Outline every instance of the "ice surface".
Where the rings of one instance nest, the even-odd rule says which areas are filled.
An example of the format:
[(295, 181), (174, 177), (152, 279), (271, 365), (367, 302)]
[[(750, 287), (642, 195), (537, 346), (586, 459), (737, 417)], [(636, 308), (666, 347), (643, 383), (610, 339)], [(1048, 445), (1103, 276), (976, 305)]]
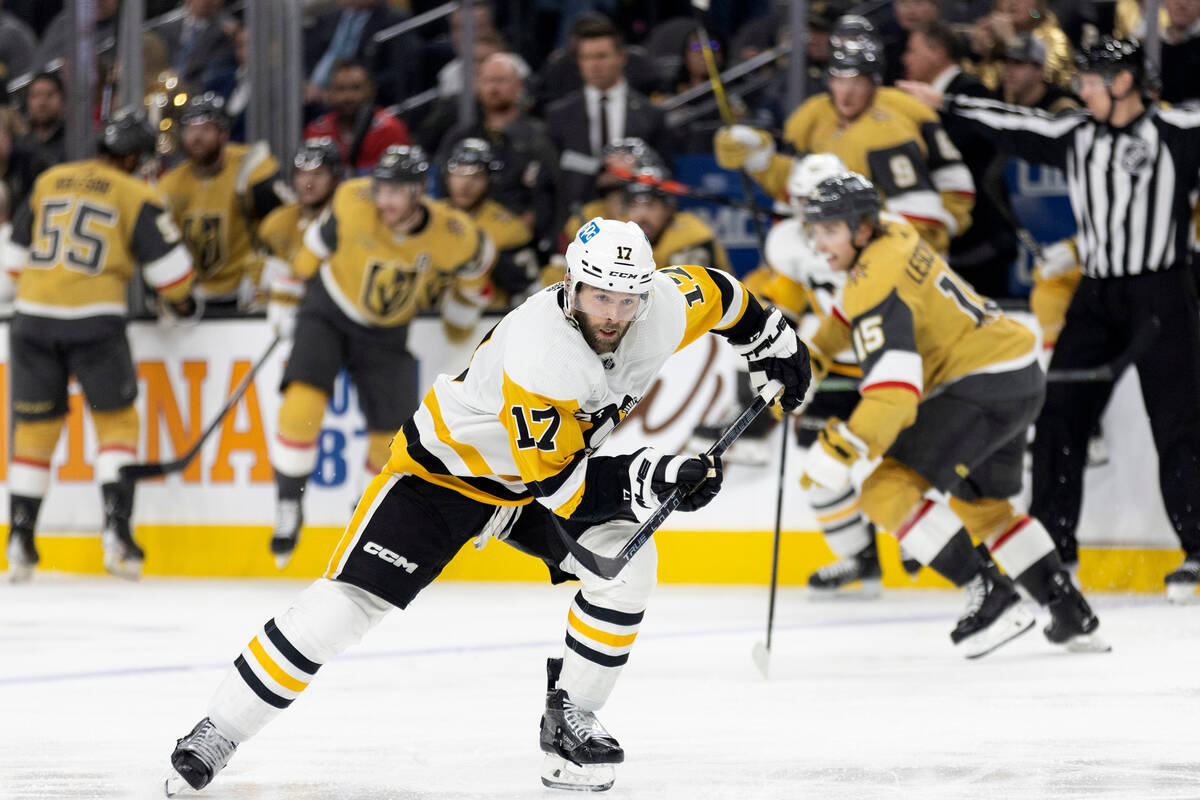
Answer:
[[(1074, 655), (1057, 652), (1036, 631), (979, 662), (966, 662), (952, 651), (947, 635), (962, 602), (955, 592), (895, 591), (876, 602), (810, 602), (799, 589), (781, 592), (770, 681), (761, 679), (749, 656), (765, 618), (765, 588), (663, 586), (654, 598), (629, 665), (601, 719), (628, 750), (610, 798), (1200, 798), (1200, 632), (1196, 607), (1169, 607), (1158, 597), (1099, 596), (1095, 601), (1114, 654)], [(571, 586), (443, 583), (432, 586), (407, 612), (394, 612), (363, 644), (323, 669), (311, 689), (256, 738), (240, 747), (228, 768), (202, 796), (261, 800), (574, 797), (540, 787), (536, 728), (543, 697), (545, 656), (559, 654)], [(200, 716), (224, 669), (259, 624), (283, 609), (304, 584), (284, 581), (147, 580), (135, 585), (111, 579), (40, 575), (29, 586), (0, 585), (0, 800), (158, 797), (170, 749)]]

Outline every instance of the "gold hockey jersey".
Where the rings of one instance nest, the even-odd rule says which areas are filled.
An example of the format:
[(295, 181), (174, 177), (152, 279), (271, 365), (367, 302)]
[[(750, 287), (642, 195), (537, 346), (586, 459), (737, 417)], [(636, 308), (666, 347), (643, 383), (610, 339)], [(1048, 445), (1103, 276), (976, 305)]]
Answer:
[(456, 377), (439, 375), (414, 416), (394, 438), (386, 473), (409, 473), (478, 501), (495, 505), (524, 505), (535, 499), (562, 517), (572, 517), (585, 495), (588, 459), (645, 394), (669, 356), (710, 330), (725, 331), (741, 322), (752, 299), (739, 282), (727, 273), (690, 266), (661, 269), (653, 277), (653, 299), (646, 317), (632, 326), (606, 365), (562, 312), (561, 285), (546, 288), (506, 315), (478, 346), (467, 369)]
[(730, 271), (729, 255), (710, 227), (696, 215), (685, 211), (677, 211), (672, 217), (658, 238), (652, 245), (656, 265), (688, 264)]
[[(842, 127), (828, 92), (809, 98), (785, 122), (784, 139), (799, 153), (832, 153), (840, 157), (849, 169), (869, 177), (884, 197), (889, 210), (906, 218), (937, 252), (947, 253), (950, 239), (968, 229), (975, 191), (972, 176), (941, 125), (937, 114), (896, 88), (879, 87), (872, 105), (850, 124)], [(775, 154), (766, 169), (753, 175), (774, 198), (786, 200), (786, 182), (792, 166), (792, 158)]]
[(225, 145), (221, 170), (211, 178), (198, 175), (192, 163), (187, 161), (167, 172), (160, 181), (160, 187), (166, 196), (197, 268), (197, 288), (205, 297), (226, 299), (234, 296), (244, 276), (257, 284), (262, 265), (253, 244), (257, 222), (278, 206), (293, 200), (291, 190), (279, 175), (279, 164), (263, 145), (246, 145), (230, 143)]
[(98, 159), (60, 164), (40, 174), (24, 207), (17, 213), (4, 267), (17, 279), (15, 309), (22, 314), (63, 319), (127, 314), (126, 288), (136, 266), (141, 264), (146, 282), (172, 302), (187, 298), (194, 276), (191, 259), (161, 194), (140, 180)]
[(407, 324), (420, 309), (441, 306), (444, 318), (455, 325), (454, 309), (481, 308), (495, 251), (490, 239), (463, 213), (438, 200), (422, 199), (427, 217), (419, 229), (407, 235), (397, 235), (381, 221), (371, 197), (369, 176), (345, 182), (338, 187), (328, 208), (306, 231), (303, 246), (293, 262), (294, 272), (306, 279), (319, 271), (322, 284), (345, 315), (362, 326), (391, 327)]
[(290, 265), (298, 254), (303, 244), (304, 233), (314, 217), (308, 215), (300, 203), (290, 203), (273, 210), (264, 218), (258, 228), (258, 240), (263, 249), (272, 255), (286, 262)]
[(862, 251), (843, 291), (843, 305), (850, 322), (849, 328), (831, 317), (821, 329), (843, 328), (843, 341), (848, 337), (865, 374), (860, 387), (862, 397), (848, 423), (850, 430), (868, 444), (871, 458), (887, 450), (901, 430), (913, 423), (920, 399), (939, 387), (973, 374), (1010, 372), (1037, 362), (1036, 337), (1032, 331), (1002, 314), (995, 304), (983, 297), (951, 269), (908, 224), (884, 223), (880, 235)]

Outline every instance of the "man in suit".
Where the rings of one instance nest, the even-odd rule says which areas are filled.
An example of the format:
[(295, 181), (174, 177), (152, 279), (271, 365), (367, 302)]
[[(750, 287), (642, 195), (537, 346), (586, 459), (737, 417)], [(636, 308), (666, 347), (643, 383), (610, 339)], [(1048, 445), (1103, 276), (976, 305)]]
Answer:
[[(1007, 189), (1004, 182), (1003, 163), (991, 142), (960, 125), (952, 118), (943, 118), (942, 123), (948, 137), (961, 153), (977, 189), (971, 227), (950, 242), (949, 261), (953, 269), (965, 278), (980, 292), (989, 297), (1005, 297), (1011, 294), (1009, 272), (1017, 254), (1017, 241), (1014, 228), (1006, 220), (1009, 216)], [(911, 34), (902, 60), (907, 78), (930, 83), (945, 92), (977, 97), (993, 97), (988, 89), (977, 79), (963, 72), (959, 65), (959, 44), (952, 28), (944, 22), (933, 22), (916, 28)]]
[(224, 0), (185, 0), (185, 15), (161, 27), (159, 32), (163, 39), (173, 67), (186, 88), (191, 94), (201, 93), (212, 84), (228, 79), (237, 69), (234, 41), (226, 27), (229, 21), (223, 9)]
[(606, 20), (594, 19), (590, 24), (577, 26), (575, 33), (577, 44), (577, 61), (585, 86), (549, 106), (546, 113), (547, 131), (560, 156), (559, 207), (564, 216), (596, 195), (595, 176), (600, 171), (604, 147), (615, 141), (631, 137), (639, 137), (668, 161), (673, 150), (673, 142), (662, 112), (650, 103), (648, 98), (632, 89), (626, 81), (623, 72), (627, 59), (619, 32)]

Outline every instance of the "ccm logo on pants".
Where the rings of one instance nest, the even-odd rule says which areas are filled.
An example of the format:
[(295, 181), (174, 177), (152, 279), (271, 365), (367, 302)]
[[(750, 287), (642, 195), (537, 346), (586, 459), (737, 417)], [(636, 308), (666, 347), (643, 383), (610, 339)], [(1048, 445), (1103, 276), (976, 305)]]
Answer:
[(393, 564), (404, 569), (410, 574), (418, 568), (418, 564), (409, 561), (403, 556), (374, 542), (368, 542), (364, 547), (364, 551), (368, 554), (375, 555), (386, 562)]

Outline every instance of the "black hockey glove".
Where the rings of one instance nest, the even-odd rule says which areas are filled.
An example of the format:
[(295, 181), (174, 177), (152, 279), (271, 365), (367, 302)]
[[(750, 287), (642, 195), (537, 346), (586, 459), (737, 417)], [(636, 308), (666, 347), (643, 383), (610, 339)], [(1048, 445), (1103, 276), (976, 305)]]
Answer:
[(754, 388), (759, 391), (771, 380), (779, 380), (785, 387), (779, 402), (784, 411), (789, 412), (801, 405), (811, 382), (811, 370), (808, 349), (798, 338), (777, 308), (771, 308), (767, 314), (762, 328), (746, 343), (731, 342), (734, 350), (747, 359)]
[(693, 457), (662, 454), (652, 448), (644, 448), (634, 453), (629, 465), (630, 508), (638, 522), (644, 521), (678, 484), (684, 495), (679, 510), (694, 511), (706, 505), (719, 491), (723, 476), (721, 459), (703, 455)]

